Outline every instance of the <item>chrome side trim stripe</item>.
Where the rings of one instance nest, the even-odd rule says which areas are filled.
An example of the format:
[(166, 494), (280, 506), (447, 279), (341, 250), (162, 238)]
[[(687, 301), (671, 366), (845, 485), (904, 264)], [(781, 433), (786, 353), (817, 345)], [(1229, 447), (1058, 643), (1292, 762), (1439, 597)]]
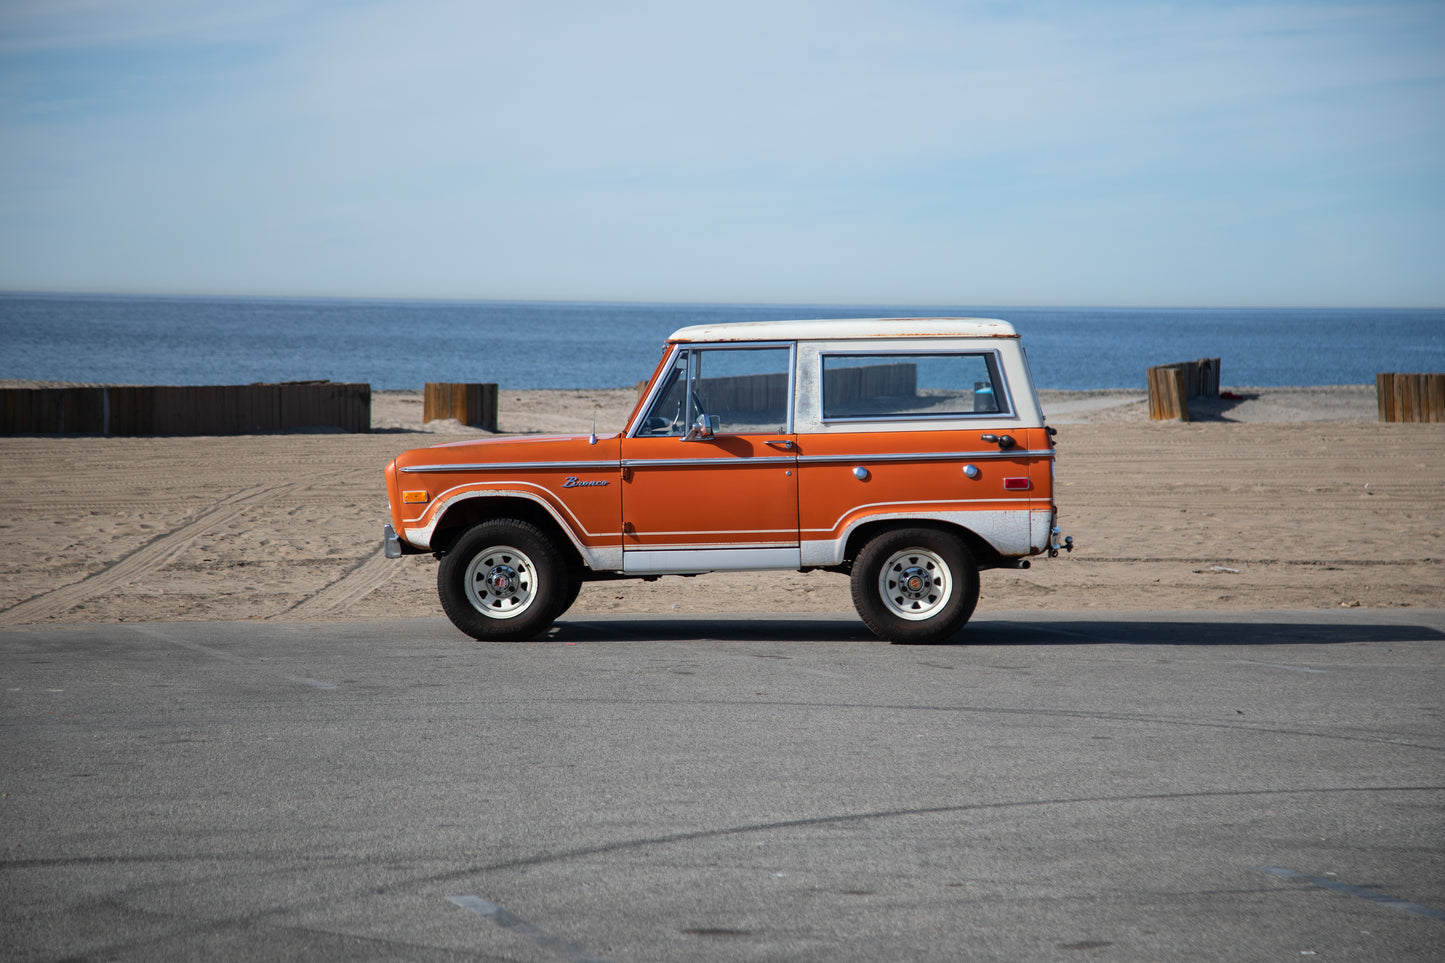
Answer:
[(796, 460), (801, 464), (909, 462), (923, 461), (990, 460), (1029, 458), (1055, 458), (1055, 449), (1038, 450), (1012, 449), (1007, 451), (995, 450), (952, 452), (895, 454), (866, 454), (800, 455)]
[(626, 468), (653, 467), (707, 467), (712, 468), (743, 467), (755, 465), (794, 465), (799, 460), (793, 456), (730, 456), (717, 458), (661, 459), (623, 459), (621, 465)]
[(593, 462), (559, 462), (476, 463), (470, 464), (439, 464), (406, 466), (401, 468), (401, 472), (418, 473), (549, 470), (562, 471), (585, 471), (618, 470), (619, 464), (615, 461)]
[(1013, 449), (1008, 451), (992, 450), (927, 453), (889, 454), (870, 453), (782, 456), (734, 456), (713, 458), (663, 459), (625, 459), (601, 462), (511, 462), (456, 464), (436, 464), (405, 466), (400, 469), (403, 473), (426, 473), (514, 471), (609, 471), (621, 468), (658, 467), (743, 467), (751, 465), (788, 465), (792, 464), (867, 463), (972, 460), (992, 460), (1026, 458), (1055, 458), (1055, 449), (1037, 450)]

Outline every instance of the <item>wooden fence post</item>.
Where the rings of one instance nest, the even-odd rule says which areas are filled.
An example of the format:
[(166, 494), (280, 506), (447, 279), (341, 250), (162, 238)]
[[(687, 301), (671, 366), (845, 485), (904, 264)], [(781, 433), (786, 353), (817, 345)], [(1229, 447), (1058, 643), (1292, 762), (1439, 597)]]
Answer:
[(1190, 397), (1200, 396), (1207, 397), (1218, 397), (1219, 393), (1220, 363), (1220, 358), (1205, 358), (1185, 364), (1193, 369), (1193, 382), (1189, 393)]
[(1147, 368), (1150, 414), (1151, 420), (1190, 420), (1187, 399), (1195, 397), (1219, 397), (1220, 358), (1204, 358), (1192, 361)]
[(423, 422), (453, 418), (471, 427), (476, 427), (495, 433), (498, 429), (498, 385), (494, 383), (429, 383), (425, 383)]
[(1376, 382), (1378, 415), (1381, 422), (1445, 422), (1445, 373), (1378, 373)]
[(1185, 375), (1183, 365), (1164, 365), (1147, 368), (1150, 420), (1168, 420), (1189, 421)]

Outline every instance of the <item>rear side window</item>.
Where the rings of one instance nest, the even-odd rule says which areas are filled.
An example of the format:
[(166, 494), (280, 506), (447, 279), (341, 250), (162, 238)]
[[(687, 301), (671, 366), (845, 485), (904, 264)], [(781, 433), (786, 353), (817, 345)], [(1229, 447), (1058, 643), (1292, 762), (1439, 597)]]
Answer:
[(933, 353), (841, 354), (823, 355), (822, 416), (824, 420), (937, 417), (942, 418), (1008, 414), (1009, 408), (1007, 393), (999, 373), (997, 355), (992, 352), (973, 353)]

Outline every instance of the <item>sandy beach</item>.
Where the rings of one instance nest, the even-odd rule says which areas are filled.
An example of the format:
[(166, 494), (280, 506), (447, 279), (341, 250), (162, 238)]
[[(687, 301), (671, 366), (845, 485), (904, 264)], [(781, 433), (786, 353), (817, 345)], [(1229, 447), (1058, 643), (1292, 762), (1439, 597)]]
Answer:
[[(1260, 609), (1445, 606), (1445, 426), (1377, 423), (1373, 385), (1315, 388), (1225, 389), (1237, 398), (1192, 402), (1192, 423), (1150, 423), (1144, 391), (1040, 392), (1050, 423), (1059, 426), (1057, 474), (1061, 524), (1079, 546), (1071, 556), (1037, 560), (1030, 571), (985, 572), (980, 609)], [(386, 509), (381, 470), (401, 450), (485, 434), (451, 421), (423, 424), (420, 391), (375, 392), (372, 434), (298, 433), (228, 437), (0, 437), (0, 519), (6, 551), (0, 562), (0, 625), (186, 620), (334, 621), (440, 615), (431, 557), (384, 560), (379, 550)], [(852, 612), (847, 579), (828, 573), (782, 573), (765, 579), (736, 574), (599, 583), (586, 586), (571, 613)], [(620, 428), (636, 397), (632, 389), (500, 392), (500, 430), (505, 433), (606, 433)]]

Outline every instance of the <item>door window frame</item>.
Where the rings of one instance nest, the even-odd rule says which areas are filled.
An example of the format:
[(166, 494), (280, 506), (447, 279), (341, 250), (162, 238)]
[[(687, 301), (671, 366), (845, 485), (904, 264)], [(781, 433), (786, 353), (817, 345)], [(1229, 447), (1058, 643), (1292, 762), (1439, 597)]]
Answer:
[(642, 428), (651, 414), (654, 406), (672, 386), (671, 375), (677, 369), (680, 354), (689, 353), (685, 364), (686, 380), (684, 388), (684, 414), (682, 432), (686, 433), (688, 424), (698, 416), (692, 409), (693, 386), (699, 366), (696, 354), (712, 350), (787, 350), (785, 402), (783, 414), (786, 420), (782, 428), (744, 432), (720, 430), (721, 435), (746, 435), (777, 433), (789, 435), (794, 433), (794, 400), (797, 387), (797, 342), (760, 341), (755, 342), (680, 342), (675, 345), (659, 368), (657, 377), (628, 433), (627, 438), (680, 438), (682, 435), (664, 435), (642, 434)]

